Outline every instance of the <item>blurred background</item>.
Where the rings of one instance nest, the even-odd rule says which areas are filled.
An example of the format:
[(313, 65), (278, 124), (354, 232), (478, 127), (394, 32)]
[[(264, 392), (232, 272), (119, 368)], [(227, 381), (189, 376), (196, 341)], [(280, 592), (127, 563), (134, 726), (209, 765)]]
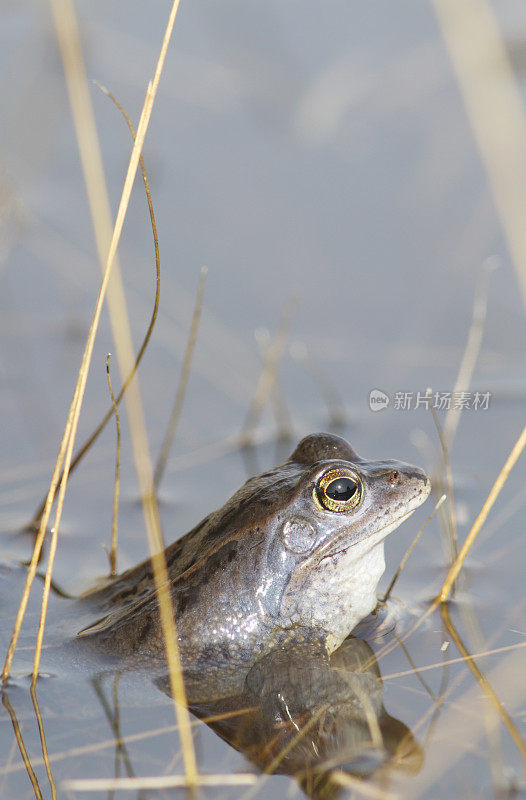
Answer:
[[(224, 500), (248, 475), (286, 457), (300, 436), (335, 425), (323, 393), (337, 395), (344, 412), (339, 429), (363, 456), (399, 458), (432, 467), (439, 443), (430, 411), (395, 409), (395, 392), (452, 391), (469, 333), (476, 286), (485, 264), (492, 264), (484, 338), (470, 388), (492, 393), (489, 410), (465, 410), (451, 455), (456, 486), (459, 535), (462, 540), (524, 423), (526, 329), (523, 299), (475, 131), (433, 5), (415, 0), (244, 2), (237, 0), (182, 0), (143, 152), (156, 213), (161, 255), (161, 296), (158, 322), (140, 370), (140, 383), (153, 457), (159, 450), (176, 390), (201, 266), (208, 266), (204, 307), (184, 409), (160, 494), (165, 536), (170, 542)], [(19, 533), (47, 490), (100, 282), (100, 271), (61, 58), (50, 7), (42, 2), (3, 2), (0, 32), (2, 119), (0, 130), (0, 448), (2, 557), (26, 558), (32, 541)], [(147, 83), (153, 74), (168, 11), (167, 2), (78, 1), (75, 5), (112, 208), (115, 215), (131, 149), (131, 137), (118, 111), (92, 81), (99, 81), (115, 94), (137, 124)], [(106, 571), (111, 518), (115, 431), (111, 423), (70, 483), (56, 568), (56, 578), (68, 587), (84, 585)], [(524, 559), (515, 558), (522, 531), (524, 465), (519, 464), (502, 496), (510, 549), (495, 558), (495, 540), (479, 545), (473, 564), (492, 567), (471, 575), (475, 595), (483, 596), (487, 624), (522, 598)], [(272, 408), (266, 408), (259, 430), (262, 443), (249, 466), (231, 440), (242, 428), (262, 367), (261, 343), (272, 337), (291, 298), (296, 304), (278, 378), (292, 428), (290, 443), (275, 443)], [(119, 253), (134, 342), (138, 348), (148, 324), (156, 286), (153, 244), (143, 189), (138, 177), (123, 232)], [(119, 568), (124, 569), (147, 553), (126, 421), (124, 412)], [(513, 89), (525, 100), (526, 12), (519, 0), (499, 0), (491, 5), (512, 69)], [(79, 428), (79, 442), (89, 433), (109, 406), (104, 357), (114, 348), (108, 317), (103, 313)], [(428, 596), (443, 558), (440, 534), (436, 530), (407, 583)], [(391, 574), (413, 533), (387, 544)], [(367, 401), (373, 388), (391, 396), (389, 408), (373, 414)], [(509, 170), (522, 174), (517, 153), (500, 153)], [(502, 77), (489, 55), (487, 81)], [(114, 385), (121, 385), (115, 361)]]
[[(472, 388), (492, 392), (491, 410), (464, 413), (452, 460), (478, 482), (495, 473), (520, 428), (509, 399), (524, 398), (524, 349), (526, 334), (520, 290), (458, 84), (433, 6), (421, 2), (291, 3), (182, 2), (144, 149), (158, 227), (161, 257), (161, 296), (158, 323), (140, 370), (140, 384), (154, 460), (163, 436), (175, 394), (201, 266), (208, 266), (204, 309), (182, 418), (163, 485), (164, 499), (177, 501), (177, 536), (236, 487), (246, 472), (239, 454), (230, 455), (228, 469), (217, 469), (204, 497), (192, 496), (193, 471), (242, 427), (261, 369), (261, 342), (273, 335), (286, 308), (295, 302), (290, 334), (278, 373), (295, 438), (330, 425), (330, 413), (311, 372), (323, 375), (324, 391), (338, 394), (355, 448), (366, 455), (422, 460), (410, 440), (421, 427), (436, 449), (437, 439), (430, 412), (393, 409), (371, 414), (367, 398), (374, 387), (389, 393), (452, 390), (469, 331), (476, 283), (488, 258), (500, 266), (491, 275), (485, 332)], [(57, 451), (100, 281), (92, 226), (53, 18), (47, 3), (5, 3), (1, 31), (3, 117), (1, 139), (1, 375), (3, 529), (14, 529), (27, 520), (44, 492)], [(167, 13), (166, 3), (77, 3), (78, 23), (114, 216), (132, 144), (123, 118), (93, 80), (111, 89), (137, 123), (147, 83), (153, 73)], [(153, 244), (143, 188), (137, 179), (119, 250), (135, 347), (139, 347), (150, 317), (155, 288)], [(110, 425), (71, 483), (65, 517), (66, 527), (104, 542), (110, 513), (115, 429)], [(109, 405), (104, 359), (113, 346), (108, 317), (102, 316), (79, 431), (81, 442)], [(504, 0), (493, 5), (519, 88), (523, 93), (525, 16), (520, 3)], [(137, 493), (126, 428), (123, 435), (123, 502)], [(105, 554), (94, 547), (90, 557), (104, 564)], [(262, 421), (272, 431), (272, 413)], [(121, 386), (115, 361), (114, 385)]]

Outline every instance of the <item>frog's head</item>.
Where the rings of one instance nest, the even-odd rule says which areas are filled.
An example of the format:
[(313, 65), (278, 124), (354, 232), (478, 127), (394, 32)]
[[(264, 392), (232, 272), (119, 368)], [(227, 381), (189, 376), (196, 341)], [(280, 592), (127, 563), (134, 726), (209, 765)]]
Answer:
[(329, 644), (335, 647), (376, 604), (376, 586), (384, 570), (383, 540), (422, 504), (430, 493), (430, 482), (425, 472), (418, 468), (398, 461), (371, 461), (360, 458), (343, 438), (328, 434), (313, 434), (303, 439), (285, 464), (273, 471), (282, 475), (282, 502), (274, 507), (265, 524), (267, 535), (266, 562), (258, 592), (267, 612), (280, 627), (302, 626), (318, 628), (328, 633)]

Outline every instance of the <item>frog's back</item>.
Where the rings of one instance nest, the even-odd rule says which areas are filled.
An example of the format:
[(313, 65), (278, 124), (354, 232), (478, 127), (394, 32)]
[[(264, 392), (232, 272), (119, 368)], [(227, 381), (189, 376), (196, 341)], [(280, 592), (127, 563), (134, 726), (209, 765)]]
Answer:
[[(258, 534), (265, 528), (266, 520), (273, 515), (278, 507), (286, 507), (289, 496), (293, 494), (301, 468), (296, 463), (288, 462), (247, 481), (221, 508), (211, 513), (186, 534), (165, 549), (166, 564), (172, 588), (185, 584), (203, 581), (205, 576), (216, 570), (218, 562), (222, 561), (225, 555), (232, 560), (239, 549), (245, 545), (253, 546)], [(147, 600), (154, 591), (152, 559), (148, 558), (143, 562), (85, 594), (82, 599), (102, 608), (127, 608)]]
[[(251, 661), (258, 654), (264, 635), (259, 626), (260, 620), (255, 601), (255, 588), (260, 584), (261, 558), (268, 541), (267, 525), (294, 492), (301, 466), (290, 462), (247, 481), (224, 506), (203, 519), (197, 526), (165, 550), (165, 555), (183, 662), (201, 669), (228, 661), (235, 663)], [(82, 599), (104, 616), (79, 633), (81, 637), (124, 658), (132, 658), (135, 663), (164, 658), (164, 648), (151, 560), (147, 560), (85, 595)]]

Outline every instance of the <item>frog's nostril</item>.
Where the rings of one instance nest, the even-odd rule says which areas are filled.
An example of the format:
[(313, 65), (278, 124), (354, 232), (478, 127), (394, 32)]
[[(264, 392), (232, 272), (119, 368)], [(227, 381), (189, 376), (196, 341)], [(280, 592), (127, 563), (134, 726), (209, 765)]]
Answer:
[(400, 482), (400, 473), (395, 470), (391, 470), (387, 473), (386, 478), (389, 484), (393, 486), (398, 485)]

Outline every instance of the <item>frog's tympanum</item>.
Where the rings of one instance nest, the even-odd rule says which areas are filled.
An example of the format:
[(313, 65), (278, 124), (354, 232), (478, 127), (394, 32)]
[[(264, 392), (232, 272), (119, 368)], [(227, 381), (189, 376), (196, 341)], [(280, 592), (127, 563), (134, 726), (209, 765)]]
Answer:
[[(222, 507), (208, 516), (192, 530), (165, 550), (181, 654), (190, 701), (194, 684), (202, 687), (205, 674), (212, 694), (231, 689), (229, 676), (245, 676), (257, 659), (274, 648), (292, 640), (320, 643), (329, 655), (376, 605), (376, 587), (385, 567), (383, 540), (429, 496), (430, 484), (423, 470), (397, 461), (371, 461), (360, 458), (343, 438), (327, 434), (313, 434), (303, 439), (286, 462), (247, 481)], [(150, 559), (96, 590), (88, 597), (104, 615), (97, 623), (80, 633), (122, 661), (144, 666), (164, 662), (164, 647)]]

